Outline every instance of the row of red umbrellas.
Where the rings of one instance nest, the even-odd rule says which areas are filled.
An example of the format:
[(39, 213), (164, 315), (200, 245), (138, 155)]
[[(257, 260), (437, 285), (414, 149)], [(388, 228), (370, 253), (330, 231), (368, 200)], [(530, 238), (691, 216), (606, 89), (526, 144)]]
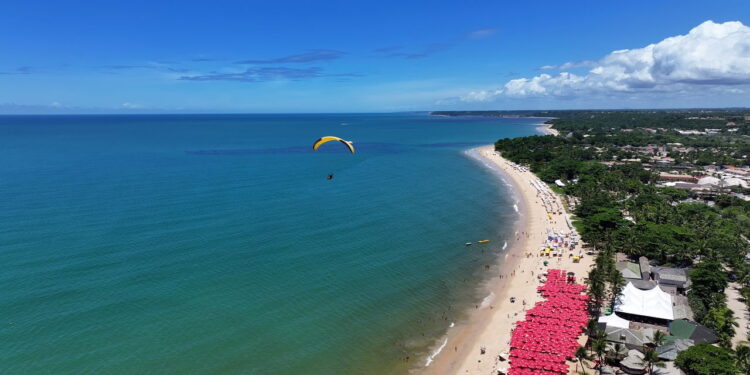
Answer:
[(548, 271), (546, 283), (542, 286), (538, 287), (538, 291), (545, 297), (544, 301), (537, 302), (526, 314), (525, 320), (516, 324), (511, 337), (510, 364), (508, 375), (553, 375), (564, 374), (568, 372), (567, 358), (572, 358), (578, 346), (577, 338), (582, 332), (588, 318), (586, 311), (587, 296), (580, 294), (587, 288), (583, 285), (569, 283), (564, 270), (552, 269)]

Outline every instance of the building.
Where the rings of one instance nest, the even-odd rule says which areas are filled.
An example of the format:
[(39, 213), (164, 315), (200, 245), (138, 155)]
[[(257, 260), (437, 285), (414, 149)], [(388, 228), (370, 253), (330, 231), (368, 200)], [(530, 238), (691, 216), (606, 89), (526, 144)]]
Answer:
[(635, 330), (624, 328), (616, 328), (608, 328), (604, 331), (606, 336), (605, 340), (611, 343), (618, 343), (629, 349), (641, 349), (646, 345), (651, 344), (649, 333), (653, 334), (654, 329), (639, 330)]
[(677, 339), (690, 339), (696, 344), (713, 344), (718, 342), (718, 337), (714, 331), (707, 327), (695, 322), (679, 319), (680, 320), (675, 320), (669, 324), (670, 335)]
[(639, 280), (642, 278), (639, 264), (627, 261), (616, 262), (615, 268), (622, 273), (623, 278), (628, 279), (635, 279)]
[(674, 361), (679, 353), (686, 350), (690, 347), (695, 345), (694, 341), (689, 339), (677, 339), (673, 341), (661, 346), (657, 347), (656, 350), (660, 359)]
[(659, 288), (655, 288), (648, 290), (641, 290), (629, 282), (623, 289), (615, 304), (614, 311), (618, 313), (621, 317), (633, 320), (652, 321), (659, 323), (666, 321), (670, 321), (674, 319), (672, 296)]
[(663, 181), (681, 182), (694, 183), (698, 183), (698, 178), (693, 176), (688, 175), (674, 174), (663, 172), (659, 174), (659, 179)]
[(655, 280), (661, 285), (670, 285), (675, 287), (679, 290), (685, 290), (689, 285), (689, 281), (686, 268), (675, 268), (655, 266), (652, 269), (652, 273)]

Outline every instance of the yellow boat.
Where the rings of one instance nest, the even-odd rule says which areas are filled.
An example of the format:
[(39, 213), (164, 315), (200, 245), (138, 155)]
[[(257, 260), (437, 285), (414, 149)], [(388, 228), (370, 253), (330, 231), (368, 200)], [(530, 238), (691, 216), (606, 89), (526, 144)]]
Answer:
[(487, 243), (491, 241), (489, 240), (481, 240), (477, 242), (480, 244)]

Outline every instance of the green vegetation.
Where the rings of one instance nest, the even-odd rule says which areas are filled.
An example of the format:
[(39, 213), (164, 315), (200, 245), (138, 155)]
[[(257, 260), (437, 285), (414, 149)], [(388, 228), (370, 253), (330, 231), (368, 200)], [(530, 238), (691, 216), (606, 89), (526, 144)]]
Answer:
[[(687, 176), (704, 174), (701, 165), (747, 165), (750, 150), (750, 120), (750, 110), (695, 111), (604, 111), (492, 112), (490, 116), (527, 115), (556, 117), (549, 121), (563, 136), (534, 136), (496, 141), (495, 148), (507, 159), (526, 166), (547, 184), (559, 179), (567, 184), (562, 190), (574, 208), (574, 224), (584, 240), (598, 250), (595, 265), (586, 281), (592, 302), (590, 307), (593, 315), (612, 304), (624, 285), (621, 274), (614, 267), (614, 254), (621, 251), (634, 260), (643, 255), (664, 266), (690, 267), (691, 286), (687, 295), (696, 320), (714, 330), (719, 337), (721, 348), (700, 345), (681, 354), (680, 367), (690, 374), (736, 374), (731, 341), (737, 325), (731, 310), (727, 308), (724, 291), (731, 276), (741, 283), (743, 296), (750, 302), (750, 267), (744, 258), (750, 249), (750, 203), (726, 193), (750, 193), (740, 188), (728, 189), (709, 197), (713, 205), (688, 200), (694, 192), (656, 185), (660, 172), (667, 172), (679, 167)], [(743, 366), (750, 362), (750, 349), (743, 349)]]
[(693, 346), (678, 354), (675, 364), (689, 375), (735, 375), (739, 372), (735, 364), (735, 358), (734, 354), (731, 350), (706, 344), (702, 344)]

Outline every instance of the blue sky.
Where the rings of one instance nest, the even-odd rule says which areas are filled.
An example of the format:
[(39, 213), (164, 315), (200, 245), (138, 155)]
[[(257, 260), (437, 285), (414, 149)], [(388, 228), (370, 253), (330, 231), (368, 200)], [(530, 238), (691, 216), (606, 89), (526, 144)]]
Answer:
[[(614, 108), (724, 106), (748, 106), (750, 76), (750, 3), (746, 1), (631, 1), (625, 2), (565, 1), (327, 1), (66, 1), (34, 1), (6, 3), (0, 13), (0, 113), (296, 112), (362, 112), (461, 109)], [(664, 39), (681, 35), (685, 37), (673, 43)], [(628, 48), (630, 55), (612, 52)]]

